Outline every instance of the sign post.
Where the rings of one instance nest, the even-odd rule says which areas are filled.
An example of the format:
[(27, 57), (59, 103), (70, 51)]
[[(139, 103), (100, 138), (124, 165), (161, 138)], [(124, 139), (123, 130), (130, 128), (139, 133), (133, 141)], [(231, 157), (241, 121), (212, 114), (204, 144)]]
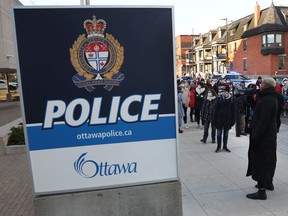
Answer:
[[(69, 207), (71, 193), (76, 194), (82, 199), (91, 196), (91, 190), (104, 192), (113, 188), (119, 195), (119, 190), (128, 196), (127, 187), (132, 187), (139, 192), (139, 197), (145, 197), (146, 189), (155, 191), (160, 190), (158, 198), (167, 194), (166, 184), (174, 194), (177, 187), (179, 201), (172, 200), (178, 208), (179, 212), (181, 208), (181, 189), (179, 185), (177, 165), (177, 145), (176, 100), (174, 62), (173, 7), (146, 7), (48, 8), (24, 8), (14, 8), (15, 29), (18, 53), (19, 77), (21, 81), (22, 111), (32, 173), (34, 193), (37, 197), (38, 213), (42, 215), (50, 207), (47, 201), (43, 203), (42, 195), (50, 195), (52, 200), (58, 200), (59, 208)], [(59, 201), (59, 194), (67, 193), (65, 200)], [(175, 189), (171, 188), (171, 182), (175, 182)], [(55, 215), (58, 211), (48, 213)]]

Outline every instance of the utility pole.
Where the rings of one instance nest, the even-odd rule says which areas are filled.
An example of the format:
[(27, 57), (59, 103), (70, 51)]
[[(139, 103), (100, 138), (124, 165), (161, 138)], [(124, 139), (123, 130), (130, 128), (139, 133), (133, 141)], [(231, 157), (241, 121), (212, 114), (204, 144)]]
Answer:
[(225, 20), (226, 24), (226, 70), (228, 74), (229, 71), (229, 64), (228, 66), (229, 62), (228, 49), (228, 18), (227, 17), (220, 20)]

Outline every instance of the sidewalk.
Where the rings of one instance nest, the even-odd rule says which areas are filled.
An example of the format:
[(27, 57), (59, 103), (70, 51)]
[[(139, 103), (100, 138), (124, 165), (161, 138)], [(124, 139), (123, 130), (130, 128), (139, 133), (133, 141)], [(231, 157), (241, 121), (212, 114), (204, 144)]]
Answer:
[[(282, 125), (278, 137), (278, 160), (274, 182), (275, 186), (275, 191), (267, 191), (268, 199), (264, 201), (256, 201), (245, 198), (246, 194), (256, 191), (255, 182), (249, 177), (245, 177), (247, 164), (248, 136), (236, 137), (234, 128), (230, 130), (228, 146), (232, 153), (222, 152), (215, 154), (216, 144), (212, 144), (209, 136), (207, 144), (200, 143), (202, 136), (203, 130), (197, 129), (195, 123), (190, 123), (190, 129), (183, 129), (185, 132), (179, 135), (179, 158), (180, 178), (182, 183), (183, 211), (183, 216), (233, 216), (237, 215), (242, 216), (288, 216), (288, 144), (287, 139), (288, 129), (288, 125)], [(33, 199), (30, 172), (26, 153), (25, 154), (9, 155), (0, 156), (0, 216), (34, 216)]]
[(234, 127), (230, 130), (228, 142), (228, 147), (232, 153), (223, 152), (215, 153), (216, 144), (212, 144), (210, 134), (206, 144), (199, 142), (202, 137), (203, 130), (196, 129), (196, 123), (191, 123), (192, 128), (184, 129), (184, 133), (179, 135), (180, 143), (179, 153), (180, 171), (180, 178), (182, 183), (183, 211), (183, 216), (233, 216), (237, 215), (242, 216), (260, 216), (264, 215), (275, 216), (288, 216), (288, 144), (287, 139), (288, 129), (288, 125), (282, 125), (278, 134), (278, 150), (277, 154), (278, 158), (274, 181), (275, 191), (267, 191), (268, 200), (262, 201), (257, 201), (245, 198), (247, 193), (253, 193), (258, 190), (254, 187), (256, 183), (250, 177), (246, 177), (248, 144), (249, 136), (236, 137)]

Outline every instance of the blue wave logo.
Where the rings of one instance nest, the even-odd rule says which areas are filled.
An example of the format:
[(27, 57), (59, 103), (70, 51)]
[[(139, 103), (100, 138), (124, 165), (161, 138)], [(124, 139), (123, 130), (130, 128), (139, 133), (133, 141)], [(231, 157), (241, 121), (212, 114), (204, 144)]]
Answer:
[(119, 164), (116, 163), (110, 164), (107, 162), (103, 162), (97, 163), (96, 161), (90, 160), (86, 160), (85, 156), (87, 155), (87, 151), (86, 153), (81, 154), (79, 158), (74, 162), (74, 168), (76, 172), (77, 173), (81, 176), (85, 178), (92, 178), (98, 176), (96, 175), (103, 176), (108, 176), (124, 174), (128, 174), (137, 173), (137, 162), (134, 162)]
[(98, 167), (98, 165), (95, 161), (89, 160), (85, 160), (85, 157), (87, 153), (83, 153), (74, 163), (74, 168), (77, 173), (83, 177), (88, 178), (92, 178), (96, 176), (97, 174), (97, 173), (96, 171), (93, 175), (91, 174), (85, 173), (84, 168), (84, 166), (89, 164), (93, 166)]

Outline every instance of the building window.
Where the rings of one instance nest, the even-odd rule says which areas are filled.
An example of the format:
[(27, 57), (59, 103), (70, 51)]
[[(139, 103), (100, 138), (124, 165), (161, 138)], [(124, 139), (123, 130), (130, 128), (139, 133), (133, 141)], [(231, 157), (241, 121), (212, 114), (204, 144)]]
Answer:
[(243, 41), (243, 51), (247, 51), (247, 40), (245, 38)]
[(283, 47), (283, 41), (282, 43), (283, 34), (275, 33), (269, 33), (267, 34), (263, 34), (262, 37), (262, 47)]
[(284, 46), (282, 44), (282, 34), (275, 34), (275, 42), (276, 44), (275, 45), (280, 47)]
[(248, 26), (248, 24), (245, 24), (243, 27), (243, 32), (245, 32), (247, 30)]
[(278, 70), (285, 70), (286, 69), (285, 66), (285, 62), (286, 56), (284, 55), (280, 55), (279, 57), (279, 61)]
[(262, 35), (262, 47), (265, 47), (266, 45), (266, 35)]
[(247, 61), (246, 57), (244, 60), (243, 58), (243, 70), (247, 72), (248, 68)]

